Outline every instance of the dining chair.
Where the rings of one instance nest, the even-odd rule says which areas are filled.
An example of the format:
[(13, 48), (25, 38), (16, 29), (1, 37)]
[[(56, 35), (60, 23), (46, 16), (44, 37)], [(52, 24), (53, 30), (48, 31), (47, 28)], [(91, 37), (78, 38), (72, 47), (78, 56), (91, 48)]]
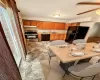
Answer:
[(92, 80), (94, 80), (95, 76), (99, 74), (100, 72), (100, 62), (94, 63), (96, 64), (92, 64), (88, 62), (86, 63), (84, 63), (72, 66), (68, 68), (68, 71), (73, 75), (77, 77), (80, 77), (80, 80), (83, 80), (83, 78), (90, 77), (94, 76), (93, 77)]
[[(67, 43), (63, 40), (54, 40), (56, 41), (51, 41), (50, 44), (50, 46), (54, 46), (61, 45), (65, 45), (69, 43)], [(49, 63), (50, 65), (51, 58), (56, 56), (50, 49), (48, 55), (49, 53)]]
[(81, 43), (84, 44), (87, 42), (83, 39), (77, 39), (75, 40), (71, 43), (75, 44), (75, 45), (80, 43), (81, 45)]

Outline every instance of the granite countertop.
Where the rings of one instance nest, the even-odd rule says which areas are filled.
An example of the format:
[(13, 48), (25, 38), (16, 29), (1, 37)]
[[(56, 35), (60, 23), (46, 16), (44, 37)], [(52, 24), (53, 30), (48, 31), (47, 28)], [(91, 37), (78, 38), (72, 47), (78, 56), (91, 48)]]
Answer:
[(38, 30), (38, 33), (43, 34), (66, 34), (67, 32), (67, 30)]

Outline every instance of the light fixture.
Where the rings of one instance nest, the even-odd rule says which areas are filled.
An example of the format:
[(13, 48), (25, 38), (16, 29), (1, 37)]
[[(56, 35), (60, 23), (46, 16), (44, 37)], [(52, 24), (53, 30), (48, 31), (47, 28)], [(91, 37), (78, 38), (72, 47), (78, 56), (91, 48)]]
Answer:
[(57, 18), (60, 17), (60, 16), (61, 15), (57, 14), (52, 15)]
[(100, 9), (97, 9), (96, 12), (97, 15), (100, 15)]

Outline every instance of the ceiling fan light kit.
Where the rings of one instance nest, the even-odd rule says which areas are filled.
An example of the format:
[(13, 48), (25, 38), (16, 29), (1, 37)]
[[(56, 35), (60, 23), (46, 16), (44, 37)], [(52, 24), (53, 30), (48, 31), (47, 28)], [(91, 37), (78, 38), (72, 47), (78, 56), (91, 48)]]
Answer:
[(97, 15), (100, 15), (100, 9), (97, 9), (96, 12)]
[[(99, 15), (100, 15), (100, 8), (97, 8), (93, 9), (79, 13), (76, 15), (80, 15), (94, 11), (96, 11), (96, 14)], [(80, 2), (75, 5), (100, 5), (100, 2)]]

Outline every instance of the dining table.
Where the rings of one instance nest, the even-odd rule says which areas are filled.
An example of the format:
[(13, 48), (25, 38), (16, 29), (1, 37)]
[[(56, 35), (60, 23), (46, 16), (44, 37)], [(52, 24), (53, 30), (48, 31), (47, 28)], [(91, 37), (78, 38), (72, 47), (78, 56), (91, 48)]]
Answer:
[(94, 52), (93, 50), (93, 46), (97, 44), (98, 43), (87, 43), (86, 42), (85, 47), (82, 51), (84, 51), (85, 54), (81, 56), (78, 56), (76, 57), (70, 54), (71, 53), (71, 49), (76, 46), (72, 44), (70, 44), (70, 46), (63, 47), (53, 46), (49, 46), (50, 51), (54, 53), (59, 59), (62, 63), (66, 63), (70, 62), (84, 59), (93, 57), (94, 56), (99, 56), (100, 54), (100, 52)]

